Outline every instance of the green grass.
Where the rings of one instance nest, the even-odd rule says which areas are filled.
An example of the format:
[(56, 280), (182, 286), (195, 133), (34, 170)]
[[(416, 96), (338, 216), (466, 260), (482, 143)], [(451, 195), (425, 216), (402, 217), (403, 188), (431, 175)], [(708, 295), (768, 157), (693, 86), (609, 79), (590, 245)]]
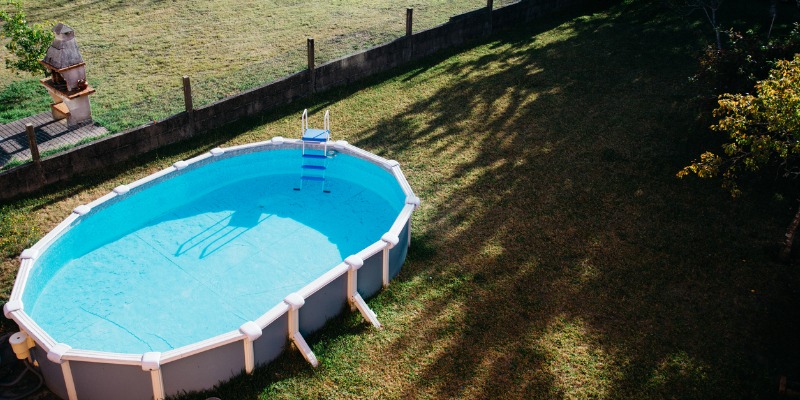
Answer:
[[(306, 37), (315, 37), (318, 64), (400, 37), (405, 33), (405, 7), (414, 7), (414, 29), (421, 30), (446, 22), (450, 16), (485, 6), (485, 0), (415, 1), (400, 3), (389, 0), (340, 0), (329, 2), (300, 1), (280, 2), (218, 0), (210, 1), (177, 0), (150, 2), (71, 0), (44, 1), (28, 0), (23, 3), (30, 22), (59, 21), (74, 27), (83, 58), (87, 61), (87, 79), (98, 91), (92, 98), (94, 118), (113, 132), (163, 118), (181, 111), (183, 106), (181, 77), (188, 74), (192, 79), (195, 106), (200, 106), (303, 69), (306, 64)], [(6, 83), (26, 78), (0, 68), (0, 90)], [(38, 99), (45, 102), (49, 98), (42, 87)], [(46, 105), (36, 112), (48, 111)], [(8, 56), (3, 47), (0, 56)]]
[(32, 246), (43, 235), (39, 226), (33, 217), (16, 208), (0, 207), (0, 257), (7, 259), (17, 256), (22, 249)]
[(49, 111), (50, 107), (50, 98), (46, 92), (42, 93), (44, 87), (35, 79), (25, 79), (11, 82), (0, 91), (0, 124), (4, 124), (44, 112)]
[[(314, 370), (292, 350), (250, 376), (240, 376), (210, 392), (186, 395), (185, 399), (362, 398), (664, 398), (771, 398), (776, 388), (772, 381), (777, 374), (798, 371), (796, 268), (774, 262), (778, 240), (795, 204), (766, 193), (733, 201), (714, 181), (677, 180), (674, 173), (699, 152), (689, 145), (696, 113), (694, 90), (687, 78), (695, 71), (693, 55), (701, 46), (685, 21), (648, 4), (633, 2), (582, 16), (549, 20), (366, 82), (316, 97), (154, 153), (7, 206), (2, 211), (37, 221), (39, 235), (53, 227), (71, 211), (112, 189), (214, 147), (246, 143), (294, 133), (303, 107), (317, 116), (330, 107), (334, 136), (399, 162), (423, 204), (414, 215), (412, 246), (399, 278), (369, 302), (385, 328), (376, 332), (356, 313), (347, 313), (307, 339), (322, 364)], [(3, 262), (2, 293), (7, 297), (17, 262), (9, 257)]]

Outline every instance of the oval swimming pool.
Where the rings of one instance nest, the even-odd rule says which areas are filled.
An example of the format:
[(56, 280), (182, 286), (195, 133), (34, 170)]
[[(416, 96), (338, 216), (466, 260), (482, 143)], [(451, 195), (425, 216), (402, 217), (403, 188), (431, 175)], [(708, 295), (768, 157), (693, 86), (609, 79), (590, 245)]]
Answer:
[(311, 181), (302, 181), (302, 142), (277, 138), (263, 143), (214, 150), (123, 187), (88, 205), (79, 207), (62, 224), (22, 255), (22, 266), (5, 311), (35, 343), (32, 351), (52, 391), (64, 398), (157, 398), (186, 391), (203, 389), (275, 358), (290, 340), (314, 366), (318, 362), (302, 337), (349, 306), (378, 327), (377, 317), (361, 298), (375, 294), (400, 270), (409, 242), (411, 213), (419, 203), (395, 161), (386, 160), (341, 141), (326, 147), (324, 175)]

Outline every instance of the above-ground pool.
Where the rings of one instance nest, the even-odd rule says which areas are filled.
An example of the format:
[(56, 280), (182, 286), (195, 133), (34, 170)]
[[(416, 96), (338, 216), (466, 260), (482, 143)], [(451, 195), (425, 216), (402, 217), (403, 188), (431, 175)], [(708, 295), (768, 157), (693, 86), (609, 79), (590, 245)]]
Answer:
[[(182, 392), (209, 388), (221, 381), (275, 359), (291, 340), (313, 366), (318, 363), (302, 336), (321, 327), (330, 318), (351, 307), (379, 328), (380, 322), (362, 299), (375, 294), (400, 271), (410, 240), (410, 215), (419, 203), (395, 161), (386, 160), (341, 141), (322, 144), (276, 138), (267, 142), (214, 150), (128, 185), (123, 185), (90, 204), (79, 207), (55, 229), (22, 255), (21, 268), (5, 311), (31, 339), (33, 358), (38, 363), (50, 390), (65, 399), (156, 399)], [(323, 165), (308, 167), (301, 154), (324, 154)], [(311, 168), (325, 172), (308, 180), (302, 171)]]

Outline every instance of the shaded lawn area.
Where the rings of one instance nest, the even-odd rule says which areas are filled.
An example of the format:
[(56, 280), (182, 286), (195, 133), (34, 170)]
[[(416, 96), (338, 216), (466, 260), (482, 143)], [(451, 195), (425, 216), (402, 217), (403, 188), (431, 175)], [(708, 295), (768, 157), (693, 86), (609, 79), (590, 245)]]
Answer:
[[(414, 214), (412, 246), (405, 268), (388, 289), (369, 301), (385, 328), (376, 332), (355, 313), (342, 316), (308, 339), (322, 366), (312, 370), (297, 352), (289, 352), (251, 376), (241, 376), (211, 392), (186, 395), (186, 399), (335, 398), (762, 398), (774, 395), (776, 374), (796, 370), (796, 271), (773, 260), (792, 205), (765, 194), (734, 201), (714, 181), (678, 180), (673, 175), (698, 152), (690, 144), (695, 113), (688, 76), (695, 70), (691, 53), (699, 48), (684, 22), (646, 4), (618, 5), (580, 17), (566, 17), (495, 37), (484, 43), (352, 88), (337, 91), (165, 150), (51, 193), (11, 205), (7, 215), (27, 215), (46, 232), (73, 208), (125, 183), (213, 147), (246, 143), (295, 133), (303, 106), (312, 109), (312, 121), (330, 107), (334, 136), (398, 161), (424, 205)], [(3, 294), (8, 295), (17, 261), (4, 261)]]

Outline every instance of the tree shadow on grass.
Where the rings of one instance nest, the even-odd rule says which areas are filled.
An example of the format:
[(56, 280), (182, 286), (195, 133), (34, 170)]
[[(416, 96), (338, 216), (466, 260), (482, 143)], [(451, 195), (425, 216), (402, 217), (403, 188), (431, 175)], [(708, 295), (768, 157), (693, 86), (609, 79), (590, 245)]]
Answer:
[[(692, 69), (690, 37), (656, 9), (621, 5), (602, 16), (576, 18), (541, 36), (533, 29), (498, 35), (489, 46), (478, 46), (462, 56), (436, 58), (386, 84), (404, 85), (409, 102), (400, 113), (391, 113), (377, 126), (348, 136), (354, 144), (398, 160), (424, 204), (414, 216), (413, 244), (405, 268), (389, 288), (370, 302), (387, 325), (380, 335), (369, 335), (358, 315), (347, 313), (308, 339), (323, 361), (319, 379), (332, 386), (338, 382), (324, 372), (343, 355), (333, 354), (348, 336), (375, 336), (374, 343), (384, 356), (363, 359), (365, 379), (386, 379), (381, 371), (405, 372), (393, 382), (381, 381), (394, 397), (551, 398), (739, 398), (766, 397), (774, 364), (774, 337), (788, 338), (793, 324), (774, 322), (781, 311), (798, 307), (784, 296), (796, 282), (795, 274), (771, 262), (772, 242), (782, 227), (784, 214), (754, 208), (750, 202), (732, 203), (714, 184), (675, 180), (674, 173), (692, 157), (681, 144), (691, 123), (690, 89), (683, 86)], [(240, 376), (212, 392), (225, 398), (254, 398), (266, 391), (304, 393), (293, 385), (320, 382), (296, 352), (289, 352), (251, 376)], [(329, 96), (345, 99), (368, 84), (342, 89)], [(439, 88), (444, 77), (459, 83)], [(348, 391), (339, 397), (360, 397)]]
[[(772, 262), (770, 254), (782, 214), (753, 208), (754, 202), (733, 203), (715, 186), (674, 179), (675, 172), (688, 161), (679, 144), (692, 123), (691, 90), (684, 84), (692, 72), (691, 37), (657, 9), (618, 5), (603, 18), (581, 17), (538, 39), (525, 30), (501, 37), (480, 57), (456, 57), (402, 79), (410, 94), (445, 76), (458, 81), (382, 120), (377, 128), (358, 132), (354, 144), (400, 160), (424, 204), (414, 221), (437, 254), (423, 263), (410, 258), (399, 280), (410, 287), (400, 303), (422, 298), (424, 305), (409, 324), (413, 326), (392, 343), (391, 354), (413, 354), (418, 360), (417, 379), (404, 386), (404, 397), (541, 398), (545, 397), (702, 398), (766, 396), (769, 388), (771, 334), (758, 327), (772, 324), (766, 309), (786, 291), (783, 279), (797, 279)], [(436, 171), (433, 175), (415, 176), (415, 170)]]
[[(772, 241), (784, 215), (754, 209), (751, 202), (732, 203), (714, 184), (675, 180), (674, 174), (691, 156), (681, 144), (692, 123), (691, 90), (684, 85), (693, 68), (691, 38), (657, 10), (617, 5), (603, 17), (580, 17), (539, 38), (532, 30), (499, 35), (493, 43), (468, 51), (469, 56), (433, 59), (395, 79), (409, 98), (437, 86), (437, 80), (456, 77), (458, 82), (425, 95), (382, 120), (376, 127), (351, 134), (353, 144), (399, 160), (424, 204), (414, 217), (415, 231), (407, 263), (398, 279), (371, 303), (380, 316), (388, 314), (396, 327), (387, 325), (389, 344), (376, 349), (386, 356), (364, 360), (365, 379), (391, 379), (392, 397), (473, 398), (592, 398), (731, 398), (768, 396), (774, 351), (770, 341), (792, 327), (773, 322), (776, 313), (792, 305), (773, 306), (797, 277), (771, 262)], [(265, 389), (298, 393), (296, 375), (306, 373), (299, 355), (285, 354), (253, 378), (241, 377), (215, 391), (237, 398), (254, 398)], [(345, 315), (309, 339), (316, 351), (333, 352), (346, 330), (363, 324), (358, 316)], [(359, 90), (347, 88), (334, 95), (343, 99)], [(387, 377), (380, 371), (405, 372), (400, 378)], [(258, 381), (253, 385), (237, 383), (241, 379)], [(302, 382), (320, 382), (310, 375)]]

